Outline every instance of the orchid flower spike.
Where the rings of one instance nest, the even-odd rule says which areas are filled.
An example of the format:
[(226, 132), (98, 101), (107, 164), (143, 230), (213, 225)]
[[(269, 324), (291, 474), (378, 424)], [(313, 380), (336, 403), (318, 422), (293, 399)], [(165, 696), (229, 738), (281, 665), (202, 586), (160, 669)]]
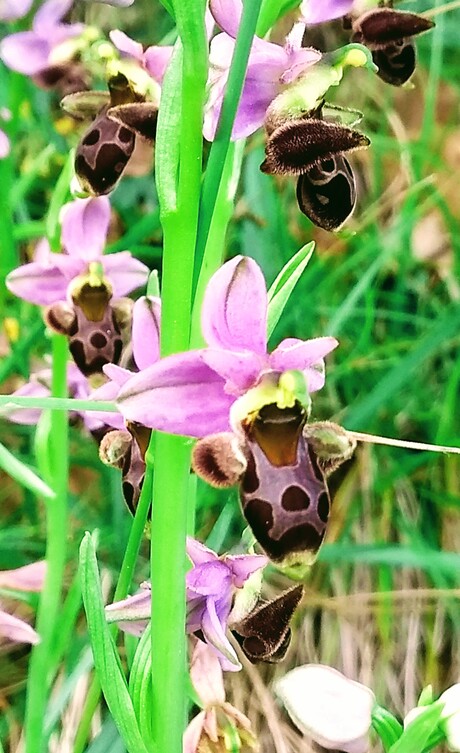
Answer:
[[(263, 125), (268, 106), (286, 84), (290, 84), (307, 74), (309, 68), (320, 60), (322, 53), (312, 48), (301, 47), (304, 28), (304, 24), (296, 24), (287, 37), (284, 46), (271, 43), (256, 36), (252, 46), (243, 90), (233, 129), (232, 138), (237, 139), (246, 137)], [(224, 32), (212, 39), (210, 53), (211, 71), (209, 81), (209, 95), (204, 124), (204, 137), (212, 142), (214, 138), (220, 114), (229, 69), (242, 12), (242, 0), (210, 0), (210, 10), (217, 24)]]
[[(6, 36), (0, 44), (0, 57), (7, 66), (14, 70), (27, 75), (34, 75), (39, 74), (57, 61), (62, 62), (61, 56), (57, 54), (60, 45), (81, 34), (84, 29), (83, 24), (71, 24), (63, 23), (62, 20), (70, 9), (74, 0), (46, 0), (36, 12), (32, 25), (32, 30), (20, 32)], [(7, 4), (7, 13), (10, 5), (19, 9), (21, 15), (29, 10), (31, 2), (15, 1)]]
[[(36, 592), (41, 591), (46, 573), (46, 562), (42, 561), (12, 570), (0, 571), (0, 589), (11, 589), (17, 591), (32, 591)], [(32, 627), (24, 621), (4, 610), (0, 609), (0, 640), (4, 638), (15, 642), (35, 644), (40, 641), (40, 637)]]
[(368, 734), (371, 726), (371, 714), (376, 701), (372, 691), (360, 683), (350, 680), (337, 670), (325, 665), (309, 664), (295, 668), (275, 683), (274, 691), (284, 706), (293, 722), (300, 730), (326, 749), (339, 750), (345, 753), (367, 753), (369, 746)]
[(226, 729), (230, 726), (236, 734), (241, 745), (240, 751), (246, 751), (256, 749), (256, 739), (251, 730), (250, 720), (232, 705), (225, 700), (225, 694), (222, 670), (219, 660), (212, 648), (199, 640), (195, 644), (191, 660), (190, 673), (191, 681), (203, 706), (203, 710), (190, 722), (184, 734), (183, 743), (183, 753), (198, 753), (202, 750), (217, 751), (223, 750)]
[(99, 263), (102, 267), (103, 276), (109, 281), (114, 299), (124, 296), (146, 283), (148, 275), (148, 268), (132, 256), (128, 250), (108, 255), (103, 254), (108, 232), (111, 212), (109, 199), (105, 197), (85, 199), (77, 199), (66, 204), (61, 211), (63, 254), (52, 253), (47, 241), (43, 239), (39, 242), (35, 250), (34, 261), (19, 267), (8, 275), (6, 282), (8, 289), (17, 296), (38, 305), (50, 305), (56, 302), (70, 299), (72, 283), (82, 275), (86, 274)]
[[(321, 389), (325, 380), (323, 358), (338, 345), (334, 337), (322, 337), (305, 341), (292, 338), (285, 339), (270, 355), (267, 351), (267, 321), (268, 299), (263, 274), (256, 262), (248, 257), (238, 256), (225, 264), (213, 275), (207, 287), (202, 308), (202, 331), (208, 347), (170, 356), (136, 374), (123, 385), (118, 397), (118, 405), (125, 418), (155, 429), (193, 437), (203, 437), (216, 432), (227, 431), (230, 427), (230, 414), (237, 425), (244, 416), (269, 402), (280, 407), (292, 406), (299, 400), (309, 408), (309, 393)], [(298, 378), (283, 378), (284, 373), (299, 372)]]

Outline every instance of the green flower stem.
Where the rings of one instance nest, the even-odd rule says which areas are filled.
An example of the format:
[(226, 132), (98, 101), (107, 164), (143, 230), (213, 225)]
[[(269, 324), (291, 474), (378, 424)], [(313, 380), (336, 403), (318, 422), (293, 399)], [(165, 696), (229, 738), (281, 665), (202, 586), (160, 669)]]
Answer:
[(59, 411), (87, 411), (119, 412), (115, 403), (108, 401), (97, 401), (69, 398), (46, 397), (38, 398), (24, 396), (0, 395), (0, 407), (5, 406), (13, 406), (21, 408), (32, 408), (49, 409)]
[[(124, 599), (127, 595), (130, 587), (151, 503), (150, 493), (153, 479), (151, 466), (149, 465), (146, 470), (146, 474), (138, 506), (133, 520), (123, 561), (113, 599), (114, 602)], [(82, 712), (74, 742), (73, 753), (83, 753), (86, 747), (93, 717), (101, 699), (101, 685), (96, 674), (89, 688)], [(118, 630), (117, 624), (113, 624), (110, 628), (115, 641)]]
[[(165, 77), (167, 86), (175, 79), (181, 61), (180, 101), (169, 100), (163, 88), (158, 126), (157, 149), (157, 181), (164, 238), (162, 281), (162, 311), (161, 352), (163, 356), (188, 349), (190, 335), (192, 282), (202, 171), (202, 125), (207, 69), (207, 42), (204, 23), (204, 2), (195, 0), (175, 0), (173, 6), (182, 48), (177, 48), (169, 71)], [(188, 521), (189, 482), (190, 442), (184, 438), (158, 433), (154, 438), (155, 460), (151, 530), (152, 542), (151, 555), (152, 607), (151, 633), (152, 643), (152, 729), (157, 753), (181, 753), (186, 708), (185, 675), (185, 540)], [(151, 463), (151, 447), (146, 456), (148, 468)], [(177, 132), (171, 135), (171, 126), (177, 122)], [(177, 176), (177, 186), (171, 186), (171, 177)], [(168, 143), (167, 134), (176, 140)]]
[[(49, 691), (52, 650), (58, 623), (64, 570), (66, 558), (67, 523), (68, 461), (68, 418), (65, 412), (53, 410), (51, 414), (51, 429), (48, 440), (50, 466), (53, 470), (53, 478), (46, 479), (55, 492), (55, 499), (47, 503), (46, 511), (47, 545), (46, 551), (47, 573), (37, 613), (36, 628), (41, 637), (41, 643), (33, 647), (29, 668), (25, 725), (26, 753), (42, 753), (44, 747), (44, 723)], [(53, 368), (52, 373), (52, 395), (63, 398), (67, 396), (67, 339), (61, 335), (52, 335)]]
[(219, 189), (221, 184), (232, 132), (234, 120), (240, 100), (253, 38), (256, 28), (262, 3), (262, 0), (251, 0), (244, 3), (243, 12), (229, 73), (227, 86), (222, 105), (221, 114), (215, 138), (210, 151), (203, 187), (195, 262), (194, 279), (194, 288), (197, 287), (202, 267), (203, 259)]

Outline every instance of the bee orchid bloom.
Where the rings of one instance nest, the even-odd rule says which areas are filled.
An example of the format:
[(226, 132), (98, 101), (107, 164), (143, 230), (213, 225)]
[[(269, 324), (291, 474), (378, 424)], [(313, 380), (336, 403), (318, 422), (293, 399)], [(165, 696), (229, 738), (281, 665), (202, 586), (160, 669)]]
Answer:
[[(0, 57), (7, 66), (14, 70), (27, 75), (35, 75), (49, 67), (53, 62), (53, 50), (67, 40), (82, 33), (85, 25), (62, 23), (62, 19), (71, 8), (74, 0), (48, 0), (38, 9), (33, 21), (32, 30), (20, 32), (6, 36), (0, 44)], [(20, 5), (21, 11), (28, 7), (25, 2), (18, 3), (14, 2), (15, 8)]]
[[(46, 563), (42, 561), (12, 570), (0, 571), (0, 589), (11, 589), (17, 591), (32, 591), (37, 592), (42, 589), (46, 571)], [(40, 637), (32, 627), (24, 621), (4, 610), (0, 609), (0, 639), (5, 638), (14, 642), (35, 644), (40, 641)]]
[(285, 372), (293, 370), (299, 371), (309, 393), (321, 389), (325, 380), (323, 358), (338, 345), (334, 337), (322, 337), (305, 341), (292, 338), (285, 339), (270, 355), (267, 350), (267, 318), (268, 302), (265, 281), (261, 270), (255, 261), (247, 257), (238, 256), (221, 267), (210, 280), (204, 298), (202, 309), (202, 332), (208, 347), (167, 357), (132, 377), (121, 389), (118, 400), (119, 409), (127, 420), (167, 432), (200, 438), (216, 432), (228, 431), (230, 425), (229, 414), (236, 401), (262, 381), (269, 381), (272, 374), (276, 379)]
[[(301, 46), (304, 29), (304, 24), (296, 24), (287, 38), (283, 47), (255, 36), (250, 55), (243, 90), (234, 125), (232, 139), (239, 139), (250, 135), (263, 125), (267, 108), (286, 83), (291, 83), (306, 73), (310, 67), (320, 60), (322, 53), (312, 48), (305, 48)], [(215, 135), (234, 47), (242, 12), (242, 0), (210, 0), (210, 10), (217, 24), (224, 31), (212, 40), (210, 52), (211, 72), (209, 82), (209, 95), (204, 124), (204, 137), (212, 142)]]
[(371, 726), (371, 716), (375, 701), (375, 696), (369, 688), (346, 677), (338, 671), (328, 666), (322, 665), (310, 664), (295, 668), (275, 683), (274, 689), (296, 727), (326, 749), (339, 750), (345, 753), (367, 753), (369, 746), (368, 734)]
[(110, 220), (110, 203), (107, 197), (77, 199), (63, 206), (61, 217), (63, 254), (52, 253), (47, 241), (43, 239), (36, 247), (34, 261), (19, 267), (8, 275), (6, 283), (10, 291), (19, 297), (39, 305), (49, 305), (67, 299), (69, 285), (75, 278), (87, 272), (92, 262), (100, 263), (104, 274), (110, 281), (114, 298), (123, 296), (145, 283), (148, 275), (148, 268), (132, 256), (129, 250), (103, 256)]
[[(225, 633), (231, 612), (238, 595), (238, 589), (242, 589), (252, 575), (267, 564), (267, 558), (261, 555), (224, 555), (220, 556), (196, 540), (187, 538), (187, 553), (193, 565), (186, 575), (187, 613), (187, 633), (191, 634), (200, 631), (204, 640), (213, 650), (224, 670), (237, 671), (241, 669), (239, 660)], [(143, 587), (143, 591), (122, 601), (106, 607), (106, 615), (110, 621), (117, 621), (122, 628), (137, 635), (141, 633), (150, 617), (151, 595), (150, 588)], [(240, 604), (237, 611), (241, 611)]]
[(173, 50), (173, 46), (151, 46), (144, 49), (142, 45), (131, 38), (122, 31), (117, 29), (109, 32), (109, 36), (113, 44), (123, 56), (136, 61), (141, 67), (145, 69), (154, 80), (161, 84)]

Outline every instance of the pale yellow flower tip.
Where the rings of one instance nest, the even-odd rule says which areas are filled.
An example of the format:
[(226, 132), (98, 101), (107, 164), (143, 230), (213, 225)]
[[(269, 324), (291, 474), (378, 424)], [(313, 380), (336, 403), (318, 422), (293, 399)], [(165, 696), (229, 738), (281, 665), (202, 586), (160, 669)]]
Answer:
[(348, 51), (343, 61), (344, 65), (355, 67), (363, 67), (367, 65), (368, 59), (364, 51), (356, 48)]
[(368, 735), (371, 724), (371, 714), (376, 701), (372, 691), (360, 683), (350, 680), (338, 671), (328, 666), (322, 665), (310, 664), (295, 668), (274, 684), (274, 690), (286, 709), (294, 724), (305, 734), (327, 749), (338, 749), (347, 753), (367, 753), (369, 745)]

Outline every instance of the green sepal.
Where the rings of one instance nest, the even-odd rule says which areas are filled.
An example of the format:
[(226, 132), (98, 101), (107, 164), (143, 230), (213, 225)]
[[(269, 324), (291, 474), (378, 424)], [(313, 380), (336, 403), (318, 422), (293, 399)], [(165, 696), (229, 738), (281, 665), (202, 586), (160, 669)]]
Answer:
[[(389, 749), (389, 753), (413, 753), (416, 751), (426, 751), (430, 750), (432, 746), (428, 745), (430, 738), (436, 730), (444, 708), (444, 702), (436, 702), (431, 705), (424, 708), (418, 716), (412, 720), (404, 730), (398, 741)], [(436, 745), (438, 740), (438, 736), (436, 736)]]

